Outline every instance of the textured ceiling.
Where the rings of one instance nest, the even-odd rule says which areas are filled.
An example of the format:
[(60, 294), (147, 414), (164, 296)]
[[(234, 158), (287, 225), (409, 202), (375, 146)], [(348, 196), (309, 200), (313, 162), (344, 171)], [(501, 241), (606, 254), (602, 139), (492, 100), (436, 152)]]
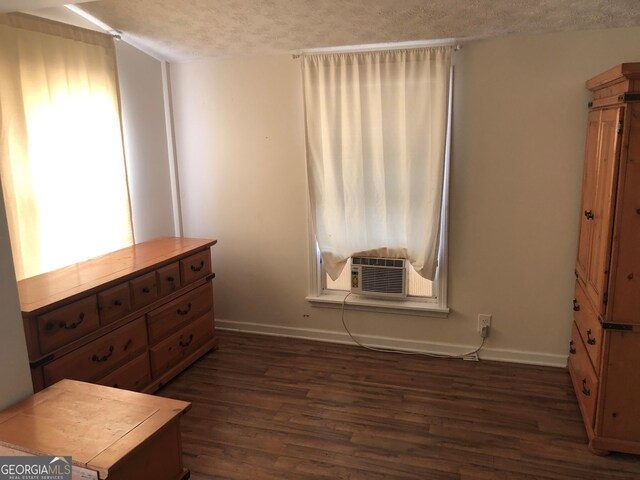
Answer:
[(186, 61), (199, 57), (245, 56), (271, 54), (326, 47), (453, 38), (482, 38), (517, 33), (530, 33), (640, 25), (640, 0), (179, 0), (101, 0), (82, 4), (83, 9), (111, 26), (143, 44), (162, 58), (171, 61)]

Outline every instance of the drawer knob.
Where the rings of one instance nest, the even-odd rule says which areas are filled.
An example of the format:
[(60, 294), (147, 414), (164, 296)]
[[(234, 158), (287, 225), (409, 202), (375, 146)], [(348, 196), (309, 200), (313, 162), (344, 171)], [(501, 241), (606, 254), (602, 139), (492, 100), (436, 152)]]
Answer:
[[(83, 322), (85, 318), (85, 313), (81, 312), (78, 317), (77, 321), (69, 324), (65, 321), (59, 320), (58, 327), (62, 329), (75, 329)], [(52, 330), (55, 326), (53, 322), (48, 322), (45, 328), (48, 331)]]
[(133, 343), (133, 340), (131, 339), (129, 339), (126, 343), (123, 348), (124, 351), (128, 350)]
[(587, 220), (592, 220), (594, 217), (593, 211), (589, 210), (587, 210), (584, 212), (584, 216), (585, 216)]
[(91, 359), (95, 362), (100, 363), (107, 361), (113, 353), (114, 349), (114, 348), (113, 344), (109, 347), (109, 351), (106, 355), (99, 356), (96, 354), (93, 355)]
[(570, 354), (576, 354), (576, 350), (574, 345), (574, 341), (572, 339), (570, 342), (570, 348), (569, 350)]
[(190, 311), (192, 307), (192, 303), (190, 301), (186, 309), (182, 309), (178, 308), (177, 310), (177, 314), (182, 316), (187, 315)]
[(118, 299), (116, 299), (113, 301), (113, 305), (117, 307), (118, 306), (122, 306), (122, 302)]
[(143, 293), (147, 294), (151, 292), (150, 288), (148, 287), (143, 287), (142, 290)]
[(199, 265), (200, 266), (191, 265), (190, 268), (193, 272), (197, 272), (201, 271), (204, 266), (204, 261), (202, 260)]
[(580, 307), (576, 299), (573, 299), (573, 311), (577, 311), (576, 312), (580, 311)]
[(589, 329), (587, 331), (587, 343), (590, 345), (594, 345), (596, 344), (596, 340), (592, 335), (592, 331), (593, 330)]
[(193, 339), (193, 334), (190, 334), (188, 339), (185, 343), (184, 341), (183, 343), (182, 336), (180, 338), (179, 345), (184, 348), (184, 347), (188, 347), (191, 343)]
[(170, 276), (166, 277), (167, 282), (173, 283), (175, 280), (173, 276)]
[(582, 382), (582, 393), (586, 396), (590, 396), (590, 389), (587, 388), (587, 383), (586, 379), (583, 379)]

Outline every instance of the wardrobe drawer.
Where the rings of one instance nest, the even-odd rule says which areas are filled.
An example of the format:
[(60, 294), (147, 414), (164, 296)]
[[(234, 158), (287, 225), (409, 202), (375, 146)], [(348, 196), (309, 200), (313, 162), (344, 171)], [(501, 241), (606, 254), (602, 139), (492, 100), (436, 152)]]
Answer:
[(182, 284), (186, 285), (206, 276), (211, 272), (211, 261), (210, 250), (207, 249), (180, 260), (180, 269)]
[(72, 352), (50, 363), (43, 366), (44, 382), (47, 387), (64, 378), (86, 381), (91, 381), (108, 373), (142, 352), (146, 350), (147, 340), (144, 318), (140, 318), (115, 330)]
[(214, 323), (213, 318), (213, 314), (209, 312), (192, 323), (186, 326), (171, 336), (155, 346), (151, 347), (150, 354), (151, 369), (153, 377), (156, 378), (177, 364), (213, 336)]
[(156, 280), (156, 272), (154, 271), (138, 277), (129, 281), (131, 291), (132, 305), (133, 310), (141, 308), (155, 301), (158, 297), (158, 292)]
[(129, 286), (126, 282), (99, 293), (98, 296), (98, 306), (100, 314), (100, 320), (102, 325), (106, 325), (115, 321), (125, 316), (131, 312), (131, 300)]
[(96, 383), (116, 388), (135, 391), (140, 391), (151, 382), (151, 378), (148, 354), (145, 350), (145, 352), (111, 373), (99, 380), (94, 383)]
[(158, 291), (160, 297), (165, 296), (179, 289), (181, 285), (180, 276), (180, 272), (179, 261), (158, 269), (156, 272), (157, 278)]
[(161, 340), (187, 322), (204, 314), (212, 309), (213, 303), (213, 294), (210, 282), (209, 282), (172, 301), (163, 306), (151, 311), (148, 315), (148, 332), (149, 342), (153, 344)]
[(600, 372), (603, 331), (596, 312), (591, 305), (580, 283), (576, 281), (574, 305), (574, 319), (586, 350), (596, 373)]
[(583, 342), (575, 322), (572, 328), (572, 335), (570, 345), (570, 353), (568, 361), (568, 367), (584, 419), (585, 423), (589, 422), (590, 428), (594, 427), (595, 414), (598, 386), (598, 378), (594, 370)]
[(96, 301), (96, 297), (92, 295), (44, 314), (38, 317), (37, 322), (38, 337), (41, 353), (45, 354), (55, 349), (63, 346), (85, 335), (98, 328), (99, 324), (99, 320)]

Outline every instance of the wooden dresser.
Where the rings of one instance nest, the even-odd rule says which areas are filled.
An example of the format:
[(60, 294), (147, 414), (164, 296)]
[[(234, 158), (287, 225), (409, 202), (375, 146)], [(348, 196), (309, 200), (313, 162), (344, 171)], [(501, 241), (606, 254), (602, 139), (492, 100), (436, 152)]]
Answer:
[(640, 454), (640, 63), (619, 65), (586, 82), (587, 88), (594, 93), (588, 117), (579, 240), (576, 267), (575, 296), (573, 300), (574, 319), (568, 366), (589, 439), (589, 447), (594, 453), (605, 454), (612, 451)]
[(214, 331), (213, 297), (210, 247), (215, 244), (215, 240), (164, 237), (142, 243), (96, 258), (17, 282), (34, 387), (36, 392), (63, 379), (72, 379), (143, 392), (153, 392), (208, 351), (218, 346)]

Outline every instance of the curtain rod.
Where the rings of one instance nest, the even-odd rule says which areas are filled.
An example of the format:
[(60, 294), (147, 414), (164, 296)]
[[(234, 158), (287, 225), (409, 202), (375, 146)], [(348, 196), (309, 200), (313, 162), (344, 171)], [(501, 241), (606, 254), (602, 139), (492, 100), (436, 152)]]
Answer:
[(447, 47), (453, 47), (453, 51), (458, 51), (462, 48), (459, 43), (453, 44), (454, 43), (446, 44), (431, 44), (433, 45), (426, 44), (422, 45), (414, 44), (409, 44), (408, 41), (406, 45), (390, 46), (385, 47), (382, 45), (374, 47), (358, 49), (357, 48), (349, 49), (346, 47), (343, 49), (315, 49), (292, 54), (292, 58), (295, 59), (299, 58), (305, 55), (311, 55), (316, 54), (320, 55), (325, 54), (356, 53), (362, 53), (376, 51), (410, 49)]

